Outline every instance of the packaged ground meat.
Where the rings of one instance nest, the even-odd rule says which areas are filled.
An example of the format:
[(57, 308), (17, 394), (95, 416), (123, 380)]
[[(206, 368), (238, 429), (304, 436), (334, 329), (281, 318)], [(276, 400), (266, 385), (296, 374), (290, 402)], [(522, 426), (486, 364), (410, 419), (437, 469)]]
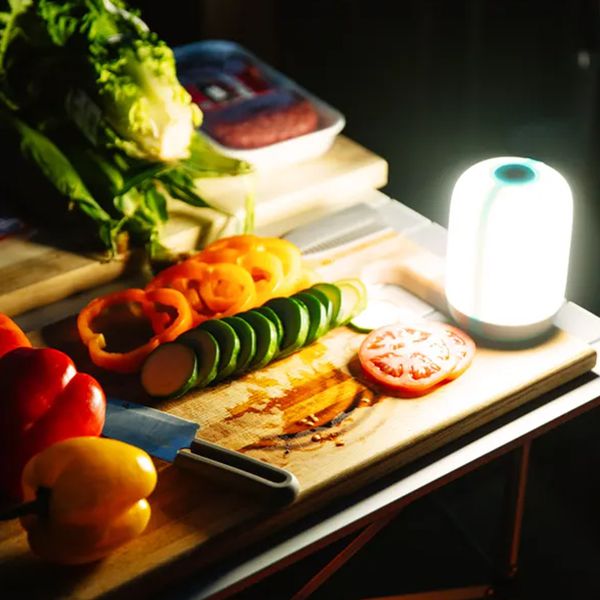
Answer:
[(346, 122), (343, 115), (235, 43), (226, 41), (203, 41), (174, 49), (179, 79), (201, 109), (204, 116), (201, 132), (209, 138), (222, 153), (251, 162), (256, 166), (267, 168), (314, 158), (327, 151)]

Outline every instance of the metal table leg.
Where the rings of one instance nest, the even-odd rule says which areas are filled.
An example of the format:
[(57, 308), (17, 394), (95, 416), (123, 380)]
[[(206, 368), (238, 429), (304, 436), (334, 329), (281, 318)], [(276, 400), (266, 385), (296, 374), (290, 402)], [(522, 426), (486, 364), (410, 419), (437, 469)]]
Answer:
[(304, 600), (307, 598), (322, 585), (376, 535), (384, 527), (397, 515), (376, 521), (366, 527), (340, 552), (330, 561), (297, 592), (290, 600)]
[[(500, 580), (493, 584), (489, 584), (437, 590), (373, 598), (367, 600), (474, 600), (493, 596), (496, 588), (512, 580), (518, 572), (518, 561), (530, 458), (531, 440), (527, 438), (516, 450), (514, 467), (507, 489), (507, 515), (505, 537), (507, 541), (506, 549), (502, 554), (502, 563), (499, 567)], [(392, 515), (375, 521), (362, 530), (349, 544), (328, 563), (295, 594), (291, 600), (304, 600), (308, 598), (363, 547), (400, 512), (398, 511)]]

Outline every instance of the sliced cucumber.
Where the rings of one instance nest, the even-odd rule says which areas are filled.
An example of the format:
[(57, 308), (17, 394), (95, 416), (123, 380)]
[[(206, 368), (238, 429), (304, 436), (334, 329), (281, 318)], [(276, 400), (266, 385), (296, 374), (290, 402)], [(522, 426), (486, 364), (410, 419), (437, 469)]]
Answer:
[(309, 316), (309, 327), (305, 345), (309, 344), (326, 333), (329, 327), (329, 321), (325, 307), (323, 303), (313, 295), (305, 292), (298, 292), (291, 297), (301, 302), (307, 308)]
[(341, 291), (341, 306), (335, 321), (336, 326), (345, 325), (353, 318), (363, 311), (367, 305), (367, 290), (364, 284), (359, 279), (348, 279), (335, 282), (335, 286)]
[(401, 308), (392, 302), (382, 299), (375, 298), (369, 299), (367, 308), (354, 317), (349, 321), (349, 325), (360, 332), (368, 332), (394, 323), (406, 316), (407, 311)]
[(198, 376), (194, 387), (203, 387), (208, 385), (216, 378), (221, 354), (219, 345), (214, 336), (207, 331), (196, 327), (180, 335), (176, 341), (184, 344), (193, 349), (196, 355), (198, 366)]
[(200, 324), (198, 328), (211, 334), (217, 342), (220, 350), (220, 357), (216, 376), (214, 382), (221, 381), (233, 373), (237, 365), (237, 361), (241, 346), (240, 341), (234, 329), (227, 323), (220, 319), (210, 319)]
[(154, 398), (175, 398), (180, 396), (196, 385), (198, 378), (198, 362), (195, 351), (184, 343), (175, 341), (160, 345), (147, 357), (143, 364), (141, 372), (141, 384), (145, 391)]
[(313, 296), (325, 307), (328, 329), (331, 325), (332, 319), (333, 304), (330, 298), (322, 291), (317, 289), (311, 288), (307, 288), (302, 290), (298, 293), (309, 294)]
[(278, 342), (278, 348), (279, 350), (282, 341), (284, 332), (283, 325), (282, 321), (274, 310), (268, 306), (264, 305), (253, 309), (262, 314), (267, 318), (272, 321), (275, 326), (277, 334)]
[(340, 310), (342, 297), (340, 289), (333, 284), (323, 282), (315, 284), (309, 288), (325, 294), (331, 303), (331, 307), (330, 328), (337, 326), (338, 315)]
[(240, 341), (240, 348), (235, 369), (231, 375), (239, 375), (247, 370), (256, 352), (256, 334), (254, 330), (247, 321), (235, 316), (223, 317), (223, 321), (230, 325), (236, 333)]
[(360, 296), (363, 300), (363, 305), (366, 307), (368, 296), (368, 292), (367, 288), (365, 284), (361, 279), (355, 278), (348, 278), (335, 281), (333, 284), (339, 287), (341, 285), (349, 285), (354, 286), (357, 290)]
[(255, 309), (236, 315), (239, 318), (244, 320), (253, 328), (256, 335), (256, 351), (249, 365), (249, 369), (258, 369), (263, 367), (269, 363), (275, 356), (279, 348), (277, 332), (274, 323)]
[(277, 358), (286, 356), (294, 352), (305, 344), (308, 333), (310, 320), (308, 311), (305, 305), (291, 297), (278, 297), (270, 300), (266, 303), (279, 317), (282, 321), (284, 333)]

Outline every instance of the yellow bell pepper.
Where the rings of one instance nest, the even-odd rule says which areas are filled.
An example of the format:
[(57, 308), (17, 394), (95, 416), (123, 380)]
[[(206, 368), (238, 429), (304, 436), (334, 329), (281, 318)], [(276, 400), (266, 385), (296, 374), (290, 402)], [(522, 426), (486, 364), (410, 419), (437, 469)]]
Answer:
[(144, 531), (150, 518), (150, 505), (146, 499), (156, 486), (157, 474), (151, 459), (144, 451), (120, 441), (94, 437), (75, 437), (52, 445), (33, 457), (25, 467), (22, 478), (25, 500), (37, 500), (38, 512), (21, 517), (21, 522), (27, 533), (30, 547), (35, 554), (49, 561), (66, 564), (79, 564), (98, 560)]

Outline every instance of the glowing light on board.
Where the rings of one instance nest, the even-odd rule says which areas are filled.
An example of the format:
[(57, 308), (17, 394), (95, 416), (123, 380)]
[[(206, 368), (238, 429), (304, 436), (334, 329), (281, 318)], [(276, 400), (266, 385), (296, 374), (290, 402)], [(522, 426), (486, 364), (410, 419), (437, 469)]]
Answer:
[(460, 176), (453, 190), (450, 209), (446, 265), (446, 295), (450, 311), (459, 324), (479, 336), (501, 340), (523, 340), (542, 334), (550, 325), (553, 317), (565, 302), (573, 214), (571, 189), (562, 175), (544, 163), (520, 157), (499, 157), (476, 163)]

